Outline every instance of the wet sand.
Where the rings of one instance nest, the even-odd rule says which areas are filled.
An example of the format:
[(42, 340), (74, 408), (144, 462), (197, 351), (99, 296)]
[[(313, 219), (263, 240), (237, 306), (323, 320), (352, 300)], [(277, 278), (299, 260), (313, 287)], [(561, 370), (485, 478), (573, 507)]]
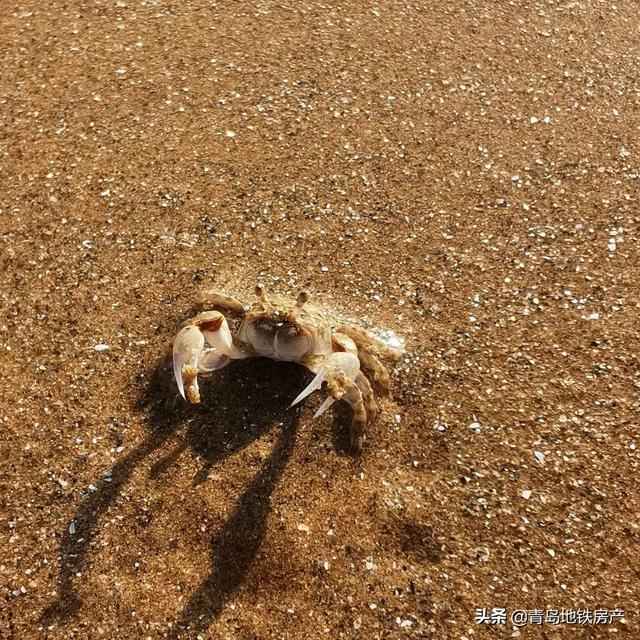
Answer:
[[(5, 63), (0, 82), (0, 515), (0, 636), (10, 638), (428, 638), (439, 639), (640, 637), (638, 553), (640, 410), (638, 203), (640, 35), (636, 2), (448, 2), (404, 3), (140, 2), (63, 3), (46, 0), (0, 6), (0, 45)], [(392, 387), (359, 457), (344, 451), (349, 412), (341, 407), (311, 419), (323, 396), (315, 394), (297, 411), (287, 407), (310, 377), (299, 366), (260, 360), (236, 363), (203, 386), (203, 404), (190, 408), (168, 396), (154, 371), (200, 290), (216, 288), (249, 300), (256, 282), (287, 296), (307, 287), (330, 314), (350, 317), (375, 330), (393, 330), (406, 341), (407, 355), (392, 373)], [(626, 617), (611, 624), (527, 627), (475, 624), (480, 609), (625, 609)]]

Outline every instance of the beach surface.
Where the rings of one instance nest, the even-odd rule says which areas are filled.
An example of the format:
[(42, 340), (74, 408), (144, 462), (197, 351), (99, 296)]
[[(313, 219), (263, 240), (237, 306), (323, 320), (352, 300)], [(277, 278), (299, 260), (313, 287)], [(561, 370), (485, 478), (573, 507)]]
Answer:
[[(637, 1), (535, 1), (325, 2), (112, 0), (91, 2), (33, 1), (3, 2), (0, 13), (0, 338), (0, 638), (20, 639), (430, 639), (639, 637), (640, 284), (640, 33)], [(351, 413), (341, 404), (313, 420), (324, 394), (313, 394), (299, 409), (288, 406), (311, 378), (301, 366), (261, 359), (237, 362), (202, 384), (202, 404), (188, 407), (157, 373), (173, 338), (202, 290), (215, 289), (251, 302), (256, 283), (289, 297), (307, 288), (331, 318), (349, 318), (376, 332), (392, 331), (404, 341), (406, 354), (392, 370), (390, 396), (378, 395), (381, 416), (369, 424), (361, 455), (345, 450)], [(523, 627), (511, 620), (515, 610), (543, 612)], [(582, 612), (573, 622), (552, 617), (563, 610)]]

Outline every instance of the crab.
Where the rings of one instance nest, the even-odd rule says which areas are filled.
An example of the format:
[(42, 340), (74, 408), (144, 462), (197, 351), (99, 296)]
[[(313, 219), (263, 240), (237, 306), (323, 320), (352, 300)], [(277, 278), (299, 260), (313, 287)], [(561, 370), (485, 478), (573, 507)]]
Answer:
[(366, 370), (378, 388), (387, 394), (389, 390), (389, 373), (379, 358), (398, 361), (402, 354), (400, 340), (385, 342), (360, 326), (335, 320), (309, 301), (309, 292), (301, 291), (296, 300), (268, 294), (262, 284), (255, 287), (256, 300), (248, 306), (234, 297), (214, 291), (203, 292), (198, 301), (203, 311), (183, 324), (173, 341), (172, 353), (173, 371), (179, 392), (188, 403), (200, 403), (198, 378), (209, 376), (234, 360), (256, 357), (299, 363), (315, 374), (312, 380), (292, 402), (292, 407), (325, 384), (328, 395), (313, 417), (319, 416), (338, 399), (346, 402), (353, 411), (351, 430), (351, 448), (357, 452), (361, 449), (367, 422), (377, 416), (378, 408), (370, 382), (361, 369)]

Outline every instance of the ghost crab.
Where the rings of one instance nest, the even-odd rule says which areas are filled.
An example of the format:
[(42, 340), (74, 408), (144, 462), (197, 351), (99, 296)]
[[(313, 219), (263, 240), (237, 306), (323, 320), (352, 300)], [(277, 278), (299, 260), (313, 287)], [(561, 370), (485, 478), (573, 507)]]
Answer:
[(329, 395), (313, 416), (320, 416), (335, 400), (344, 400), (353, 410), (351, 438), (352, 447), (356, 452), (361, 448), (367, 421), (376, 417), (378, 409), (370, 383), (361, 370), (361, 366), (369, 372), (374, 382), (386, 393), (389, 389), (389, 374), (379, 358), (384, 357), (397, 361), (403, 353), (398, 345), (388, 344), (357, 325), (334, 321), (309, 302), (309, 294), (303, 290), (295, 301), (267, 293), (262, 285), (255, 288), (256, 300), (249, 306), (235, 298), (213, 291), (202, 294), (198, 302), (205, 310), (185, 322), (173, 341), (173, 371), (180, 395), (189, 403), (200, 403), (198, 379), (219, 370), (233, 360), (262, 356), (276, 360), (297, 362), (316, 374), (308, 386), (296, 397), (291, 407), (325, 384)]

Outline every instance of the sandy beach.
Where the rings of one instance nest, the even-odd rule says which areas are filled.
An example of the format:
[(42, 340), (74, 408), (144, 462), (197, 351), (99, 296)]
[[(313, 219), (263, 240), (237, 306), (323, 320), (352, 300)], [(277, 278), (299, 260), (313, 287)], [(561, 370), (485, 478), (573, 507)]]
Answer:
[[(87, 3), (31, 0), (0, 6), (0, 368), (0, 637), (11, 639), (393, 639), (472, 640), (485, 638), (584, 639), (640, 637), (640, 450), (640, 142), (640, 33), (637, 2), (442, 0), (421, 3), (114, 0)], [(262, 359), (238, 361), (202, 385), (202, 404), (189, 407), (157, 372), (171, 342), (202, 290), (216, 289), (251, 303), (256, 283), (287, 297), (307, 288), (329, 317), (355, 320), (374, 332), (392, 331), (403, 339), (407, 353), (391, 371), (391, 393), (379, 396), (380, 416), (369, 424), (362, 454), (347, 451), (350, 411), (341, 403), (314, 420), (322, 392), (289, 409), (311, 375), (299, 365)], [(581, 619), (553, 621), (549, 611), (591, 611)], [(511, 616), (515, 610), (544, 612), (521, 627)], [(478, 618), (485, 608), (493, 625)]]

